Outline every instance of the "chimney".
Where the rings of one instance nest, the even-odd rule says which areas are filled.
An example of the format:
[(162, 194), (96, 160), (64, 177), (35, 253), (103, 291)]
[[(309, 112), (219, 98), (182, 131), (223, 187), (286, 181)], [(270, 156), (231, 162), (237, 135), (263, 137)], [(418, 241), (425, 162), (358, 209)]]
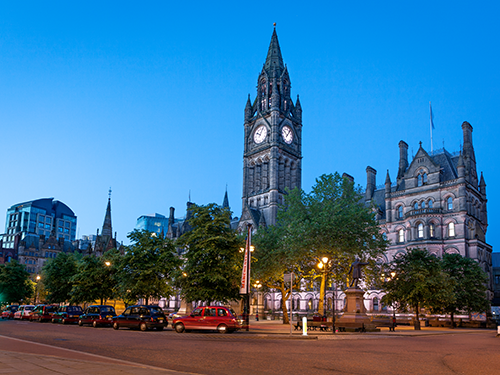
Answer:
[(367, 183), (365, 196), (365, 200), (371, 200), (376, 187), (376, 173), (377, 173), (375, 169), (369, 166), (366, 168), (367, 178)]
[(408, 144), (405, 142), (401, 140), (399, 143), (400, 157), (399, 163), (399, 167), (397, 179), (399, 180), (403, 178), (405, 172), (408, 167)]

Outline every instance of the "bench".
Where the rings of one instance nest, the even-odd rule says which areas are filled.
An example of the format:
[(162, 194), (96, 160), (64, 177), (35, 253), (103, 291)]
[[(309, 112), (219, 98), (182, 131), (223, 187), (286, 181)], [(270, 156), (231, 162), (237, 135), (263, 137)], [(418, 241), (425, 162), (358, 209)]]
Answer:
[(395, 326), (392, 320), (382, 319), (373, 319), (371, 322), (374, 326), (378, 328), (383, 327), (388, 327), (389, 329), (389, 331), (395, 331)]
[(353, 330), (355, 332), (366, 332), (365, 328), (364, 323), (359, 323), (351, 322), (353, 323), (348, 322), (344, 322), (342, 323), (336, 324), (337, 329), (338, 327), (339, 332), (346, 332), (346, 329), (350, 330), (349, 331)]
[[(320, 321), (307, 321), (307, 325), (308, 329), (313, 330), (327, 331), (332, 329), (333, 325), (333, 323), (332, 322)], [(301, 321), (297, 321), (297, 323), (293, 325), (295, 330), (302, 330), (302, 323)]]

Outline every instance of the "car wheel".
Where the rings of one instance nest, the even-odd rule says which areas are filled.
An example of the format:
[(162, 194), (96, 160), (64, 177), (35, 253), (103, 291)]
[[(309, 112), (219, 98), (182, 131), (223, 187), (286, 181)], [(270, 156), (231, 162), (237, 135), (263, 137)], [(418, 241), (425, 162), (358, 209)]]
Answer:
[(61, 322), (64, 326), (66, 323), (67, 323), (65, 319), (62, 319)]
[(163, 331), (164, 329), (164, 327), (162, 326), (160, 326), (155, 328), (159, 331)]
[(97, 321), (93, 321), (92, 325), (95, 329), (96, 327), (97, 329), (98, 325)]
[(119, 324), (115, 322), (114, 321), (113, 325), (112, 325), (114, 330), (118, 330), (119, 328)]
[(79, 319), (78, 324), (80, 327), (84, 325), (83, 324), (82, 320), (80, 320)]
[(217, 331), (222, 334), (224, 334), (228, 332), (228, 327), (224, 324), (222, 324), (217, 327)]
[(139, 327), (141, 331), (145, 331), (147, 330), (147, 326), (146, 323), (142, 322)]
[(56, 322), (56, 321), (53, 317), (51, 321), (54, 325)]
[(43, 321), (42, 317), (39, 317), (38, 320), (38, 322), (41, 322), (39, 323), (43, 322)]
[(185, 331), (185, 328), (183, 324), (181, 323), (177, 323), (175, 326), (175, 330), (177, 333), (181, 333)]

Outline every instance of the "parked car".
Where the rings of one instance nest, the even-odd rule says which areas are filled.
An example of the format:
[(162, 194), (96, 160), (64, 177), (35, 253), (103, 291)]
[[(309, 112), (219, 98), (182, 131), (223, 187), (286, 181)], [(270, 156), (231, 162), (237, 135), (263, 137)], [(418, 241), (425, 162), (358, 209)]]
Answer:
[(19, 306), (20, 305), (9, 305), (3, 310), (1, 315), (2, 319), (13, 319), (15, 312), (18, 310)]
[(236, 331), (242, 328), (241, 324), (236, 314), (233, 309), (227, 307), (217, 306), (209, 306), (205, 307), (198, 307), (188, 316), (173, 319), (172, 326), (176, 332), (180, 333), (191, 330), (216, 330), (221, 333), (227, 333)]
[(14, 313), (14, 317), (12, 318), (17, 319), (24, 320), (29, 319), (29, 317), (32, 311), (35, 307), (34, 305), (20, 305), (18, 310)]
[(60, 322), (63, 324), (72, 323), (76, 323), (79, 321), (80, 317), (83, 313), (83, 309), (79, 306), (61, 306), (56, 313), (53, 314), (52, 319), (52, 323), (56, 323)]
[(120, 315), (113, 318), (113, 328), (117, 330), (122, 327), (137, 328), (143, 331), (154, 328), (160, 331), (168, 326), (168, 321), (163, 311), (159, 306), (153, 305), (136, 305), (129, 307)]
[(83, 326), (84, 324), (88, 324), (94, 327), (103, 326), (111, 326), (113, 322), (111, 319), (117, 315), (113, 306), (105, 305), (93, 305), (86, 308), (79, 318), (78, 323), (79, 326)]
[(37, 305), (32, 311), (29, 317), (30, 322), (31, 321), (37, 321), (41, 322), (46, 321), (51, 321), (53, 314), (57, 312), (59, 306), (55, 305)]

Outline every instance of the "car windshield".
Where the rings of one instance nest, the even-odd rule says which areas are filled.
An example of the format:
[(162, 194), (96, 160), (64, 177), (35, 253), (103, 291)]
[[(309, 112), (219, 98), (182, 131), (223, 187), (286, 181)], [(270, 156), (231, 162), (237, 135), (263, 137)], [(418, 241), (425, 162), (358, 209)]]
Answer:
[(34, 309), (34, 306), (25, 306), (24, 310), (26, 311), (30, 311)]
[(163, 310), (161, 308), (157, 307), (156, 307), (152, 306), (154, 307), (150, 307), (151, 314), (163, 314)]
[(109, 306), (105, 306), (100, 308), (101, 313), (114, 313), (115, 311), (113, 307)]
[(67, 309), (68, 312), (81, 312), (82, 310), (83, 309), (79, 306), (69, 306)]

